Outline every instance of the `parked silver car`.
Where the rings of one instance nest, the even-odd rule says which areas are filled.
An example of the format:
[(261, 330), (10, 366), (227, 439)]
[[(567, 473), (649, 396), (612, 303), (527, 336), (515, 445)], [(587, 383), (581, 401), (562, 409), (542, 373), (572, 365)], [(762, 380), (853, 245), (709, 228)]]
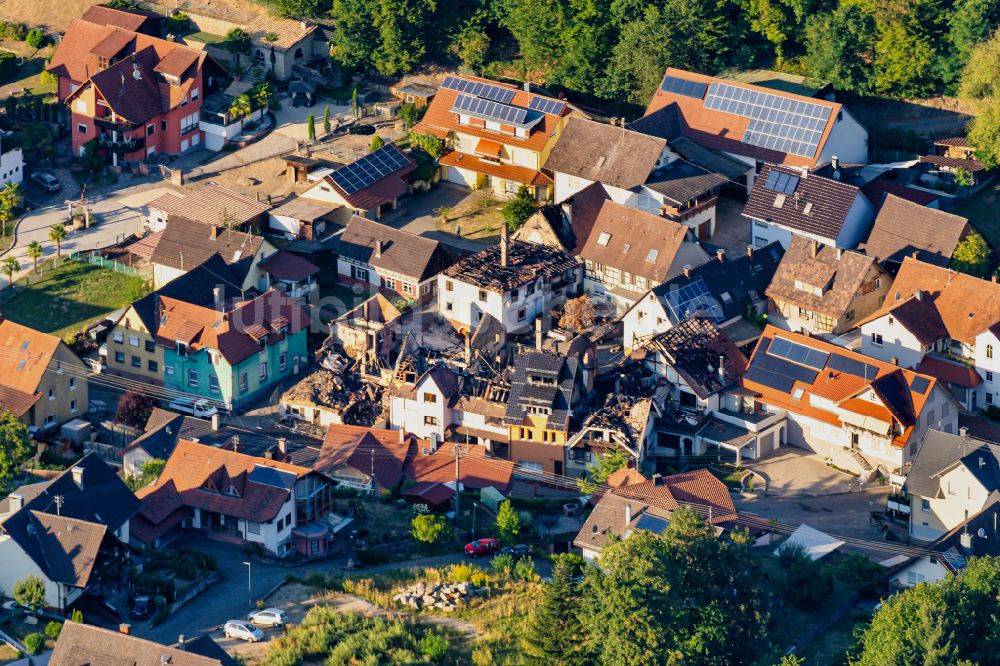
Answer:
[(252, 643), (260, 641), (264, 639), (264, 634), (265, 633), (248, 622), (239, 620), (230, 620), (225, 623), (224, 630), (224, 634), (226, 638), (238, 638)]

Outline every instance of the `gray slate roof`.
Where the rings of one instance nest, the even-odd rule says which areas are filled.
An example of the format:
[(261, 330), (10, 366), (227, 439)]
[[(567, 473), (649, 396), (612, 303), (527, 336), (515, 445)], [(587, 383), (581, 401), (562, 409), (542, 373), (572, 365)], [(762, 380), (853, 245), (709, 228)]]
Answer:
[[(930, 429), (925, 435), (902, 488), (908, 493), (922, 497), (934, 498), (940, 496), (940, 477), (942, 473), (961, 463), (984, 485), (988, 492), (1000, 491), (1000, 445), (985, 440), (942, 432)], [(984, 464), (980, 468), (980, 459)]]
[[(565, 430), (573, 402), (580, 362), (574, 357), (568, 358), (547, 352), (531, 351), (518, 356), (513, 377), (504, 422), (508, 424), (520, 424), (532, 405), (550, 409), (546, 426), (555, 430)], [(533, 376), (544, 378), (545, 383), (539, 383), (532, 380)]]
[(545, 163), (545, 168), (554, 171), (628, 190), (643, 184), (656, 165), (667, 142), (661, 138), (577, 117), (571, 117)]
[[(438, 241), (413, 234), (358, 216), (353, 216), (337, 241), (337, 250), (340, 255), (378, 268), (422, 281), (435, 275), (447, 266), (449, 257)], [(382, 241), (381, 256), (376, 256), (376, 241)]]

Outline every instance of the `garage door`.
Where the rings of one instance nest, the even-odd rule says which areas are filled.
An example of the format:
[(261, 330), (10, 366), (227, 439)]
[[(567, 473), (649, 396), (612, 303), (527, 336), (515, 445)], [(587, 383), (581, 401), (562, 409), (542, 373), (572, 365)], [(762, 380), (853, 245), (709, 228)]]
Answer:
[(473, 171), (458, 168), (450, 165), (447, 169), (447, 174), (446, 181), (459, 184), (469, 187), (474, 187), (476, 180), (476, 175)]

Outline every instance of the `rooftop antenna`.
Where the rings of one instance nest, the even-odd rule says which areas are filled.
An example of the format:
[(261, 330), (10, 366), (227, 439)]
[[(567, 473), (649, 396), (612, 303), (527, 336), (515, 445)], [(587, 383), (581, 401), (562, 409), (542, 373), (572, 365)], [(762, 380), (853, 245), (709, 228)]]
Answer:
[(56, 495), (53, 499), (57, 509), (57, 515), (61, 517), (61, 509), (64, 503), (64, 497), (61, 495)]

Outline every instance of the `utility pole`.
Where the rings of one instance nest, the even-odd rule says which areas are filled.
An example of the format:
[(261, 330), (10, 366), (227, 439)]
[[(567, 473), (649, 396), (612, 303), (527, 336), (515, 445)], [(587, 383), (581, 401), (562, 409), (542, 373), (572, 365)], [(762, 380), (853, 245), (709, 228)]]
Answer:
[(455, 455), (455, 524), (458, 525), (460, 518), (460, 470), (461, 450), (457, 443), (454, 447)]
[(375, 469), (375, 451), (372, 447), (371, 454), (371, 491), (374, 495), (376, 486)]

